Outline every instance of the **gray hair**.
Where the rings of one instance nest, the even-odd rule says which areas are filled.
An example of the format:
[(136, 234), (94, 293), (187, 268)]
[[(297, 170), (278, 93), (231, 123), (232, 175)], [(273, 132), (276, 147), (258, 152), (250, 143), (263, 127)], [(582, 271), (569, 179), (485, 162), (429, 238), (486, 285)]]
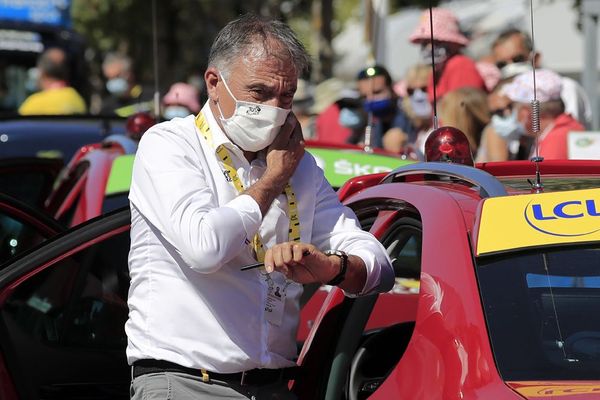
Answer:
[[(256, 56), (263, 56), (271, 52), (281, 53), (283, 48), (293, 62), (297, 72), (300, 74), (307, 69), (310, 62), (310, 58), (305, 48), (288, 25), (278, 20), (266, 20), (252, 14), (246, 14), (226, 25), (217, 35), (213, 43), (209, 54), (208, 65), (216, 68), (227, 77), (232, 61), (240, 57), (251, 55)], [(273, 40), (281, 46), (273, 46)]]

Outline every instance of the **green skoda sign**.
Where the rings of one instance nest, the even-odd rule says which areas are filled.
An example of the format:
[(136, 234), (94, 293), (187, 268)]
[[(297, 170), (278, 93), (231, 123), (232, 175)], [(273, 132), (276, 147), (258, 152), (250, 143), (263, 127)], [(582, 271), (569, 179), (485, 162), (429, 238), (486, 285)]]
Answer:
[(127, 193), (130, 189), (133, 164), (135, 155), (124, 155), (116, 158), (113, 162), (105, 190), (105, 196), (122, 193)]
[[(314, 157), (318, 165), (324, 170), (325, 176), (331, 185), (335, 188), (339, 188), (349, 179), (356, 176), (381, 172), (386, 172), (415, 161), (404, 160), (396, 157), (372, 153), (359, 152), (350, 150), (317, 148), (306, 148)], [(113, 162), (105, 192), (106, 196), (115, 194), (128, 192), (130, 186), (134, 155), (126, 155), (116, 158)]]
[(406, 164), (412, 163), (415, 161), (406, 160), (396, 157), (373, 153), (359, 152), (350, 150), (336, 149), (312, 148), (306, 148), (316, 159), (318, 165), (324, 170), (325, 176), (331, 185), (335, 188), (339, 188), (348, 180), (353, 177), (367, 174), (391, 171), (396, 168)]

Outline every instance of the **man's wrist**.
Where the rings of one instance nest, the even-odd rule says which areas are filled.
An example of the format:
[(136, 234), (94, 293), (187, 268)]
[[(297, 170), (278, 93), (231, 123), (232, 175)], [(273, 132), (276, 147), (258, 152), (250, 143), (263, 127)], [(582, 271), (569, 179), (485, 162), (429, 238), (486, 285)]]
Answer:
[(328, 256), (334, 256), (340, 260), (338, 273), (326, 283), (327, 285), (336, 286), (343, 282), (345, 278), (348, 265), (348, 255), (344, 252), (340, 250), (329, 250), (324, 253)]

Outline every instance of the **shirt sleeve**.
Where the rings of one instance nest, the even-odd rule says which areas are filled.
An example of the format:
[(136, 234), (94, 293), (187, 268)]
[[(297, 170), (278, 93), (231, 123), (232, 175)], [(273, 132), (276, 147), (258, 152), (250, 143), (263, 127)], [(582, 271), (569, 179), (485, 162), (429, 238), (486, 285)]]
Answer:
[[(370, 233), (362, 230), (353, 211), (340, 202), (337, 195), (325, 178), (323, 172), (315, 164), (315, 180), (317, 184), (316, 203), (313, 227), (313, 244), (323, 251), (330, 249), (341, 250), (350, 255), (358, 256), (364, 261), (367, 272), (366, 284), (358, 295), (364, 295), (376, 292), (386, 292), (392, 289), (395, 279), (392, 265), (387, 252), (378, 240)], [(353, 297), (356, 296), (346, 292), (346, 296)]]
[(200, 160), (198, 154), (191, 149), (197, 148), (198, 143), (192, 143), (178, 132), (169, 129), (167, 124), (159, 124), (149, 130), (142, 138), (134, 163), (130, 196), (131, 202), (140, 212), (176, 250), (186, 263), (194, 270), (204, 273), (214, 272), (237, 255), (244, 249), (259, 228), (262, 218), (259, 206), (251, 196), (245, 195), (238, 196), (225, 205), (219, 206), (216, 196), (208, 182), (212, 179), (206, 163)]

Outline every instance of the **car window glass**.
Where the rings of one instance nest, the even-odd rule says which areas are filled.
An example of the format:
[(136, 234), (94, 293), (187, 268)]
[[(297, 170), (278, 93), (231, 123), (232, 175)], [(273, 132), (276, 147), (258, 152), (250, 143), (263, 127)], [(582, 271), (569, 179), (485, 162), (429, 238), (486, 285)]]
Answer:
[(529, 380), (596, 379), (600, 370), (600, 319), (598, 312), (600, 305), (600, 245), (576, 248), (542, 249), (478, 260), (477, 274), (494, 353), (501, 374), (505, 380)]
[(129, 205), (128, 193), (120, 193), (105, 197), (102, 208), (102, 213), (106, 213)]
[(43, 171), (20, 171), (4, 174), (0, 174), (0, 188), (2, 188), (2, 192), (22, 201), (31, 206), (39, 209), (41, 208), (51, 186), (53, 177), (52, 175)]
[[(15, 348), (28, 350), (13, 354), (9, 368), (24, 371), (29, 386), (42, 388), (55, 382), (89, 385), (95, 382), (119, 382), (127, 395), (128, 370), (125, 356), (126, 338), (124, 326), (128, 314), (127, 295), (129, 284), (127, 257), (129, 246), (129, 231), (125, 231), (86, 248), (49, 266), (19, 284), (4, 304), (0, 314), (8, 336)], [(91, 396), (93, 390), (86, 386), (84, 393)], [(36, 365), (36, 373), (30, 373), (31, 365)], [(114, 399), (126, 397), (114, 395)]]
[(0, 211), (0, 265), (12, 257), (22, 252), (31, 248), (46, 239), (46, 235), (41, 233), (38, 228), (26, 222), (7, 214), (3, 211)]
[(419, 281), (421, 269), (421, 258), (422, 238), (421, 223), (416, 219), (404, 217), (395, 221), (388, 231), (382, 238), (381, 242), (387, 250), (393, 265), (396, 279), (396, 282), (392, 291), (398, 293), (418, 293), (419, 289)]

